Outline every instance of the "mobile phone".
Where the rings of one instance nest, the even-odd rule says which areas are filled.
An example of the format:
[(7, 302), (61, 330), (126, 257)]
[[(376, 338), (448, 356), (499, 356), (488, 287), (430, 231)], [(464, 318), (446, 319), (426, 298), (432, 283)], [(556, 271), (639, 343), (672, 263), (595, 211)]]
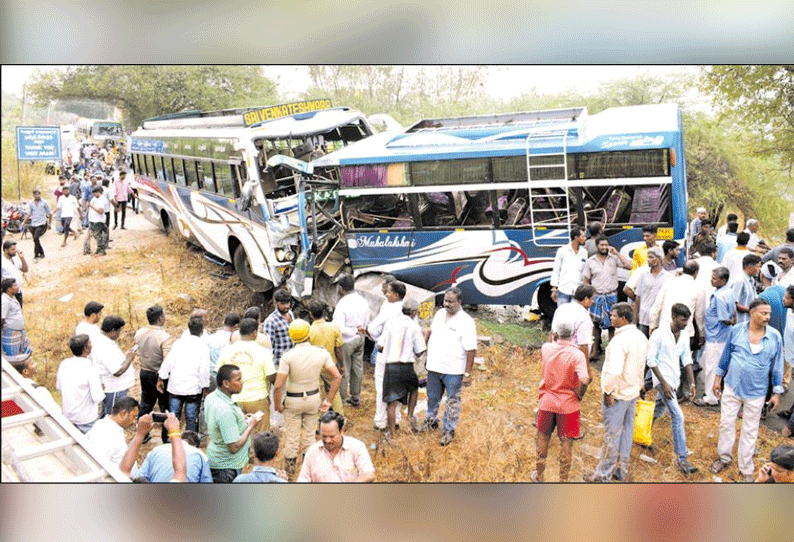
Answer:
[(158, 412), (152, 412), (151, 414), (153, 422), (158, 423), (163, 423), (167, 418), (167, 414)]

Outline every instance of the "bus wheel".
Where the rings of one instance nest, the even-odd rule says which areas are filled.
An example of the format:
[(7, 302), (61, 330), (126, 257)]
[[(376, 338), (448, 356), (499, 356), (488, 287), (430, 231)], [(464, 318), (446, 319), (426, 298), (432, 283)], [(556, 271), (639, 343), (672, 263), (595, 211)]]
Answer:
[(537, 296), (538, 307), (545, 318), (550, 322), (553, 318), (554, 313), (557, 307), (556, 303), (551, 299), (551, 288), (550, 283), (546, 282), (539, 286)]
[(238, 245), (233, 256), (233, 261), (235, 270), (244, 285), (251, 290), (255, 292), (265, 292), (271, 290), (274, 285), (269, 280), (258, 277), (253, 274), (246, 252), (242, 245)]

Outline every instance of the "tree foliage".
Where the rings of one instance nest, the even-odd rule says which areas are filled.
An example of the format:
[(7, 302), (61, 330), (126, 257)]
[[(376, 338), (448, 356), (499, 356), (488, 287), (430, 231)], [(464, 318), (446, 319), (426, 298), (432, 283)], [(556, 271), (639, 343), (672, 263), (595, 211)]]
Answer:
[(474, 114), (480, 111), (488, 101), (484, 87), (489, 68), (480, 66), (443, 66), (436, 67), (352, 65), (340, 66), (321, 65), (308, 67), (313, 86), (306, 93), (306, 97), (323, 95), (332, 99), (335, 104), (351, 106), (368, 114), (387, 113), (403, 124), (409, 124), (424, 117)]
[(29, 88), (32, 96), (40, 103), (87, 98), (107, 102), (117, 107), (123, 112), (125, 126), (137, 127), (147, 117), (192, 109), (208, 110), (266, 104), (276, 101), (276, 88), (274, 83), (265, 77), (261, 67), (237, 66), (126, 65), (114, 66), (97, 66), (87, 65), (35, 73)]
[(712, 93), (715, 103), (725, 111), (736, 114), (747, 128), (753, 131), (754, 136), (751, 140), (755, 151), (765, 156), (780, 155), (782, 163), (790, 174), (794, 169), (794, 65), (773, 65), (751, 66), (714, 66), (705, 70), (703, 78), (703, 89)]

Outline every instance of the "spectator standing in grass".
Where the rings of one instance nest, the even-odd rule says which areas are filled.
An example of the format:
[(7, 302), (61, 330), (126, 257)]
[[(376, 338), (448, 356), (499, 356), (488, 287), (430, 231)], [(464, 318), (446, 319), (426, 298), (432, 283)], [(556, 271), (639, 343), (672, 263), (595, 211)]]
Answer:
[[(329, 409), (341, 383), (341, 376), (328, 352), (324, 349), (313, 345), (309, 342), (310, 326), (305, 320), (296, 319), (290, 324), (289, 333), (295, 347), (283, 355), (277, 372), (275, 390), (275, 409), (284, 414), (285, 422), (285, 469), (290, 480), (295, 476), (298, 455), (313, 443), (319, 415)], [(333, 379), (328, 396), (322, 400), (319, 391), (320, 374), (323, 370), (328, 371)]]
[(371, 482), (375, 481), (375, 470), (366, 445), (358, 439), (345, 435), (345, 418), (337, 412), (328, 411), (320, 419), (320, 432), (321, 440), (316, 442), (307, 450), (297, 482), (331, 483), (335, 482), (350, 483), (356, 482), (360, 483)]
[(41, 198), (41, 191), (37, 188), (32, 191), (34, 200), (29, 203), (28, 216), (27, 221), (29, 221), (32, 237), (34, 244), (34, 261), (45, 258), (44, 250), (40, 242), (41, 236), (45, 233), (52, 217), (52, 213), (49, 204)]
[(630, 454), (633, 438), (637, 398), (643, 385), (643, 380), (648, 348), (648, 339), (631, 323), (634, 317), (631, 305), (627, 303), (616, 303), (612, 309), (611, 319), (616, 329), (615, 336), (607, 345), (601, 379), (603, 397), (604, 439), (599, 462), (594, 472), (584, 477), (586, 482), (609, 482), (615, 480), (624, 482), (628, 479)]
[(575, 225), (571, 227), (570, 236), (571, 242), (560, 247), (556, 252), (550, 282), (552, 299), (559, 306), (571, 302), (576, 289), (582, 282), (582, 273), (588, 257), (587, 250), (584, 246), (586, 239), (586, 232), (579, 226)]
[(232, 399), (232, 395), (239, 394), (243, 388), (242, 374), (239, 367), (232, 365), (223, 365), (218, 368), (216, 390), (208, 395), (205, 400), (205, 407), (209, 439), (206, 453), (209, 459), (212, 476), (215, 483), (230, 483), (242, 472), (242, 468), (248, 463), (250, 443), (250, 436), (257, 422), (265, 416), (265, 411), (246, 416), (240, 408)]
[(537, 456), (536, 471), (532, 473), (532, 481), (543, 482), (549, 443), (552, 433), (556, 426), (560, 444), (560, 482), (567, 482), (572, 462), (572, 440), (580, 437), (580, 414), (581, 400), (591, 380), (589, 365), (584, 354), (570, 342), (574, 331), (573, 325), (568, 321), (559, 322), (553, 334), (553, 342), (544, 344), (541, 348), (542, 378), (539, 387), (539, 396), (536, 443)]
[(256, 432), (266, 431), (270, 425), (270, 413), (269, 390), (276, 378), (276, 370), (274, 366), (271, 351), (256, 342), (258, 323), (254, 318), (243, 318), (239, 324), (240, 338), (238, 342), (231, 343), (220, 352), (218, 363), (222, 365), (228, 364), (237, 366), (241, 372), (244, 385), (242, 391), (235, 394), (232, 398), (246, 414), (253, 414), (260, 411), (269, 414), (260, 420), (254, 428)]
[[(749, 305), (749, 321), (733, 326), (718, 366), (712, 392), (721, 402), (720, 433), (718, 445), (718, 459), (712, 464), (711, 471), (716, 474), (730, 465), (733, 459), (733, 448), (736, 438), (736, 422), (740, 407), (743, 411), (738, 453), (739, 470), (747, 483), (753, 481), (754, 466), (753, 460), (761, 414), (771, 377), (773, 394), (769, 401), (772, 409), (776, 408), (782, 392), (783, 361), (782, 357), (783, 343), (780, 334), (768, 324), (771, 316), (771, 308), (768, 302), (762, 299), (756, 299)], [(725, 388), (720, 389), (724, 378)]]
[(333, 323), (338, 325), (342, 333), (343, 344), (342, 349), (343, 353), (344, 375), (341, 385), (340, 392), (348, 404), (354, 407), (360, 406), (361, 383), (363, 372), (363, 360), (364, 338), (369, 320), (370, 309), (365, 299), (355, 291), (353, 275), (346, 274), (339, 279), (339, 288), (340, 298), (334, 310)]
[(418, 301), (411, 299), (405, 299), (402, 304), (401, 314), (387, 321), (377, 345), (385, 365), (382, 389), (382, 400), (388, 406), (387, 414), (388, 434), (392, 436), (396, 435), (399, 403), (409, 406), (407, 412), (412, 431), (419, 431), (414, 416), (414, 412), (418, 395), (418, 380), (414, 367), (414, 362), (426, 349), (424, 336), (416, 320), (418, 312)]
[(89, 336), (85, 334), (80, 334), (72, 337), (68, 344), (73, 356), (62, 361), (59, 366), (56, 379), (56, 388), (61, 394), (62, 410), (65, 418), (74, 424), (81, 432), (86, 433), (99, 418), (98, 406), (103, 402), (105, 396), (97, 369), (93, 365), (89, 357), (91, 350), (91, 341)]
[[(160, 412), (165, 412), (169, 410), (169, 397), (166, 385), (161, 392), (158, 388), (158, 374), (173, 345), (173, 337), (164, 329), (165, 317), (163, 308), (157, 304), (146, 309), (147, 326), (139, 329), (135, 334), (134, 341), (138, 348), (138, 354), (140, 358), (140, 370), (139, 374), (141, 390), (140, 409), (140, 415), (144, 415), (153, 411), (155, 404), (159, 405)], [(164, 443), (168, 442), (167, 432), (162, 428), (161, 435)]]
[(729, 284), (729, 272), (727, 268), (720, 266), (712, 272), (711, 284), (715, 290), (709, 297), (704, 322), (706, 340), (701, 357), (701, 365), (704, 371), (704, 397), (693, 402), (699, 406), (714, 406), (718, 405), (718, 399), (713, 393), (713, 386), (716, 369), (727, 341), (730, 337), (731, 327), (736, 323), (736, 304), (733, 290)]
[(684, 414), (677, 400), (676, 391), (680, 384), (681, 365), (687, 373), (690, 386), (688, 396), (690, 400), (695, 397), (696, 386), (692, 369), (692, 357), (689, 346), (689, 338), (685, 332), (691, 312), (685, 305), (677, 303), (672, 306), (670, 325), (656, 329), (650, 338), (647, 357), (647, 365), (653, 372), (653, 383), (656, 389), (656, 400), (653, 418), (654, 423), (666, 410), (671, 418), (672, 437), (679, 470), (686, 475), (695, 473), (699, 470), (688, 462)]
[(169, 409), (177, 418), (181, 418), (183, 406), (185, 411), (186, 429), (193, 432), (198, 432), (198, 418), (201, 402), (209, 387), (209, 346), (200, 338), (204, 329), (203, 318), (193, 317), (188, 321), (189, 336), (184, 336), (174, 341), (173, 346), (163, 362), (158, 373), (157, 391), (164, 394), (166, 390), (166, 380), (169, 399)]
[(1, 272), (2, 279), (10, 278), (15, 280), (18, 288), (14, 296), (22, 307), (23, 304), (22, 285), (23, 278), (22, 274), (28, 272), (28, 265), (22, 251), (17, 250), (17, 242), (13, 240), (5, 240), (2, 245), (3, 251)]
[[(126, 397), (130, 388), (134, 385), (135, 377), (132, 362), (137, 354), (134, 348), (124, 353), (117, 343), (121, 330), (127, 324), (122, 318), (116, 315), (110, 315), (104, 318), (101, 328), (101, 332), (92, 343), (92, 360), (99, 371), (105, 394), (103, 405), (102, 417), (111, 413), (116, 402)], [(139, 408), (136, 400), (136, 414)]]
[(17, 280), (10, 278), (4, 278), (1, 283), (2, 293), (2, 353), (10, 361), (25, 359), (31, 355), (31, 349), (25, 328), (24, 318), (22, 308), (15, 296), (18, 289)]

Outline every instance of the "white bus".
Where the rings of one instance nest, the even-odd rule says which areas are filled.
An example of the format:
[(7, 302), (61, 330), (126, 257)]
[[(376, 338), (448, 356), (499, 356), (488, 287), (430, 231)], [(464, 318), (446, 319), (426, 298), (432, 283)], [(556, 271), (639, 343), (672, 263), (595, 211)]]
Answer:
[[(332, 107), (330, 100), (321, 99), (272, 106), (218, 111), (177, 113), (144, 120), (142, 127), (131, 135), (130, 152), (142, 208), (147, 219), (167, 230), (175, 231), (220, 260), (232, 263), (243, 284), (253, 291), (264, 292), (288, 282), (294, 296), (304, 295), (304, 273), (314, 270), (315, 246), (310, 239), (342, 237), (341, 230), (335, 225), (333, 201), (315, 197), (308, 203), (300, 175), (285, 166), (267, 166), (269, 160), (275, 157), (295, 167), (371, 135), (373, 131), (363, 113), (344, 107)], [(321, 180), (312, 186), (323, 186)]]
[(79, 118), (75, 126), (76, 139), (82, 143), (93, 143), (100, 147), (104, 146), (107, 141), (119, 142), (123, 139), (124, 135), (122, 124), (116, 121), (84, 118)]

